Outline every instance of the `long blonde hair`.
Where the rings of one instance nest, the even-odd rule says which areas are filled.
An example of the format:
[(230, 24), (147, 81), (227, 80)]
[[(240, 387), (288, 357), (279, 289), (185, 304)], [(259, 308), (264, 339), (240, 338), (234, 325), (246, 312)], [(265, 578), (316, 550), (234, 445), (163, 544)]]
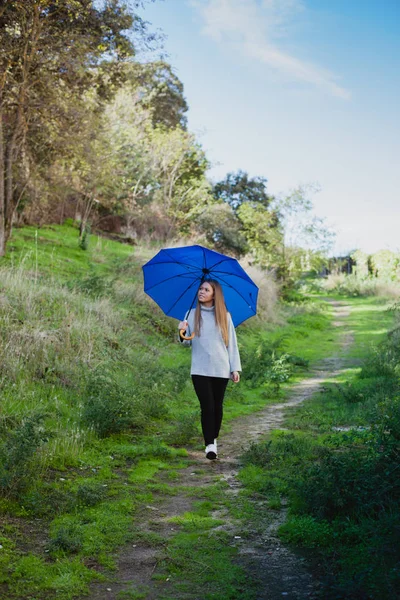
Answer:
[[(210, 284), (213, 289), (214, 293), (215, 321), (221, 332), (225, 344), (227, 347), (229, 342), (228, 325), (228, 315), (226, 307), (222, 288), (218, 281), (212, 280), (206, 280), (206, 282)], [(200, 336), (201, 325), (202, 321), (201, 312), (201, 305), (198, 300), (195, 312), (194, 322), (195, 326), (194, 328), (196, 336)]]

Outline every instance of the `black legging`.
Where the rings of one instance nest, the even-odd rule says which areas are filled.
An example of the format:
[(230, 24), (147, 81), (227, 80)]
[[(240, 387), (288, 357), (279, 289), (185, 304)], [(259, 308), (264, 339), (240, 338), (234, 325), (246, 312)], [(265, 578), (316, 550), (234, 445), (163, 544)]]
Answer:
[(200, 402), (201, 410), (201, 421), (204, 440), (206, 445), (213, 443), (218, 436), (222, 422), (223, 412), (223, 401), (225, 392), (229, 379), (215, 377), (211, 377), (199, 375), (192, 375), (192, 379), (196, 394)]

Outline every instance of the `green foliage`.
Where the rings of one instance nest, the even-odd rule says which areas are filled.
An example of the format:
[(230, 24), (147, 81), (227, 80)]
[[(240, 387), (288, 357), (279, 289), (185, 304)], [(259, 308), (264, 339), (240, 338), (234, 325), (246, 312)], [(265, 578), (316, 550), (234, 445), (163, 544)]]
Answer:
[(224, 201), (232, 207), (234, 212), (245, 203), (249, 203), (253, 205), (259, 204), (267, 208), (271, 202), (272, 198), (267, 193), (266, 189), (267, 179), (262, 177), (258, 177), (250, 178), (248, 174), (240, 170), (236, 173), (228, 173), (223, 181), (218, 182), (214, 185), (213, 192), (216, 199)]
[(280, 384), (288, 380), (292, 371), (292, 367), (289, 361), (289, 355), (286, 353), (280, 353), (279, 348), (285, 343), (283, 338), (272, 341), (260, 334), (259, 335), (252, 347), (245, 348), (244, 352), (242, 352), (243, 367), (246, 374), (246, 382), (252, 387), (257, 387), (261, 385), (270, 383), (279, 390)]
[(62, 489), (57, 484), (39, 480), (29, 487), (25, 493), (21, 494), (20, 499), (21, 504), (30, 515), (36, 518), (50, 517), (65, 512), (69, 512), (75, 509), (77, 501), (77, 496), (68, 489)]
[(49, 546), (49, 552), (55, 552), (60, 551), (66, 554), (73, 554), (78, 552), (82, 549), (83, 545), (81, 528), (75, 523), (70, 523), (59, 527), (53, 537)]
[(100, 502), (104, 499), (106, 494), (104, 486), (100, 482), (90, 481), (90, 480), (79, 485), (76, 494), (77, 499), (78, 503), (84, 506), (94, 506)]
[(86, 275), (75, 279), (68, 282), (68, 287), (84, 293), (96, 298), (103, 296), (112, 289), (112, 282), (109, 278), (98, 272), (91, 266)]
[(348, 382), (327, 385), (324, 392), (297, 409), (287, 422), (295, 425), (298, 431), (274, 433), (267, 442), (250, 447), (243, 458), (245, 465), (240, 475), (242, 481), (251, 491), (264, 494), (274, 506), (282, 493), (288, 497), (290, 510), (288, 521), (278, 529), (283, 540), (296, 546), (312, 550), (322, 568), (323, 596), (330, 599), (353, 597), (379, 600), (394, 597), (399, 583), (399, 511), (400, 485), (398, 475), (398, 463), (400, 455), (400, 381), (398, 368), (400, 354), (397, 324), (392, 333), (378, 347), (371, 350), (360, 372)]
[(186, 128), (187, 122), (187, 118), (185, 114), (188, 110), (188, 106), (183, 95), (183, 85), (176, 75), (173, 71), (171, 65), (163, 61), (156, 61), (154, 62), (137, 63), (131, 62), (125, 64), (127, 80), (132, 91), (137, 98), (138, 102), (138, 106), (144, 108), (151, 113), (152, 121), (153, 126), (161, 125), (168, 129), (173, 129), (177, 127)]
[(36, 414), (25, 418), (16, 428), (8, 432), (0, 447), (0, 493), (12, 496), (17, 496), (20, 492), (24, 490), (29, 483), (35, 477), (34, 463), (33, 459), (35, 454), (41, 445), (48, 440), (48, 435), (42, 426), (44, 415), (40, 414)]
[(114, 372), (101, 370), (90, 373), (83, 398), (82, 418), (84, 423), (93, 427), (100, 437), (104, 437), (130, 429), (143, 429), (145, 423), (143, 414), (138, 411), (134, 390), (129, 386), (128, 382), (120, 381)]
[[(43, 528), (41, 540), (51, 555), (48, 561), (26, 560), (18, 571), (19, 551), (27, 552), (20, 536), (15, 535), (16, 549), (9, 550), (12, 560), (1, 564), (0, 576), (7, 579), (11, 594), (17, 597), (55, 595), (65, 599), (84, 593), (99, 566), (112, 567), (112, 551), (129, 538), (134, 510), (157, 501), (159, 494), (173, 493), (177, 469), (187, 465), (185, 450), (165, 445), (190, 444), (197, 448), (201, 439), (198, 401), (193, 391), (189, 375), (190, 354), (176, 343), (176, 324), (143, 297), (140, 265), (154, 252), (154, 248), (143, 246), (132, 248), (92, 236), (86, 253), (78, 251), (76, 228), (55, 226), (38, 231), (37, 264), (38, 280), (30, 274), (35, 273), (35, 228), (26, 228), (16, 231), (14, 256), (4, 259), (0, 287), (2, 404), (0, 435), (4, 442), (29, 416), (39, 412), (45, 416), (36, 429), (44, 435), (23, 469), (21, 483), (15, 482), (17, 493), (7, 493), (0, 503), (1, 514), (24, 527), (38, 518), (50, 525)], [(309, 306), (296, 307), (285, 305), (280, 320), (297, 313), (295, 318), (276, 332), (270, 324), (254, 320), (254, 328), (240, 328), (239, 339), (245, 358), (259, 343), (256, 331), (262, 329), (263, 339), (276, 346), (274, 357), (279, 376), (279, 359), (285, 352), (282, 335), (295, 351), (287, 360), (292, 370), (303, 363), (303, 349), (323, 356), (329, 346), (317, 346), (325, 335), (328, 318)], [(248, 593), (247, 584), (239, 570), (231, 571), (231, 562), (235, 555), (228, 543), (221, 565), (227, 571), (222, 581), (218, 569), (213, 569), (213, 557), (221, 546), (221, 539), (213, 540), (218, 531), (204, 508), (193, 520), (205, 533), (185, 531), (186, 541), (172, 555), (172, 563), (185, 570), (186, 554), (199, 558), (206, 556), (210, 569), (207, 593), (211, 599), (225, 593), (236, 596)], [(262, 408), (266, 401), (255, 387), (248, 388), (245, 375), (239, 385), (228, 385), (224, 424), (235, 417)], [(260, 477), (259, 488), (269, 495), (269, 505), (278, 510), (284, 487), (276, 472)], [(226, 492), (209, 487), (191, 492), (217, 501)], [(191, 561), (187, 573), (203, 591), (204, 576)], [(285, 456), (299, 457), (294, 443), (285, 442), (288, 447)], [(298, 333), (306, 330), (310, 333), (308, 339)], [(311, 326), (318, 321), (324, 325), (320, 329)], [(13, 260), (14, 268), (6, 268), (7, 261)], [(89, 559), (93, 571), (84, 566)], [(264, 369), (275, 367), (271, 360)], [(184, 525), (189, 529), (191, 521), (189, 517)]]
[(242, 460), (244, 464), (252, 464), (261, 467), (265, 467), (272, 459), (273, 455), (271, 451), (271, 445), (273, 441), (269, 440), (265, 442), (259, 443), (252, 442), (245, 452), (242, 456)]
[[(113, 63), (134, 53), (134, 43), (126, 31), (135, 24), (136, 37), (140, 31), (142, 39), (147, 39), (146, 23), (138, 15), (130, 13), (126, 3), (115, 2), (111, 5), (93, 5), (76, 1), (72, 10), (69, 2), (60, 0), (55, 11), (40, 6), (33, 0), (9, 2), (0, 13), (0, 43), (3, 50), (0, 60), (0, 69), (5, 75), (2, 83), (3, 139), (7, 153), (13, 159), (2, 165), (2, 176), (12, 183), (6, 190), (5, 205), (6, 222), (1, 224), (7, 240), (11, 230), (13, 216), (20, 199), (24, 203), (37, 202), (37, 197), (54, 195), (68, 187), (75, 187), (70, 179), (72, 167), (79, 163), (79, 150), (91, 143), (90, 135), (82, 145), (82, 133), (93, 121), (85, 103), (85, 91), (97, 90), (99, 107), (103, 98), (111, 95), (116, 81)], [(58, 178), (65, 167), (64, 158), (70, 159), (62, 184)], [(54, 175), (50, 168), (59, 158), (59, 163)], [(38, 51), (27, 53), (25, 48), (35, 46)], [(49, 173), (55, 190), (49, 191)], [(25, 167), (20, 166), (22, 155), (26, 156)], [(109, 61), (106, 69), (102, 61), (106, 55)], [(29, 88), (30, 92), (27, 97), (22, 91)], [(21, 190), (21, 194), (15, 193), (14, 189)]]
[(332, 546), (333, 536), (333, 529), (329, 522), (321, 520), (317, 520), (310, 516), (291, 516), (287, 522), (279, 527), (279, 535), (285, 542), (293, 544), (297, 546), (303, 546), (307, 548), (328, 547)]
[(89, 239), (91, 231), (91, 229), (90, 224), (86, 224), (83, 228), (83, 230), (79, 238), (79, 245), (80, 249), (85, 251), (88, 250), (89, 244)]

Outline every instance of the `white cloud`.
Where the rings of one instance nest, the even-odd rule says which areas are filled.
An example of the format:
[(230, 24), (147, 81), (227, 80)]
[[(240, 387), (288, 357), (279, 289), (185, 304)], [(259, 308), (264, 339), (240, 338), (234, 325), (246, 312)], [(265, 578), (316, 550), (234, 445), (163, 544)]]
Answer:
[(262, 0), (261, 4), (256, 0), (191, 0), (191, 4), (197, 9), (204, 21), (203, 32), (215, 40), (222, 43), (232, 43), (245, 55), (264, 64), (293, 79), (316, 86), (335, 96), (345, 99), (350, 99), (350, 92), (336, 83), (334, 74), (325, 69), (291, 55), (280, 49), (277, 40), (289, 36), (289, 28), (294, 16), (304, 9), (303, 3), (299, 0)]

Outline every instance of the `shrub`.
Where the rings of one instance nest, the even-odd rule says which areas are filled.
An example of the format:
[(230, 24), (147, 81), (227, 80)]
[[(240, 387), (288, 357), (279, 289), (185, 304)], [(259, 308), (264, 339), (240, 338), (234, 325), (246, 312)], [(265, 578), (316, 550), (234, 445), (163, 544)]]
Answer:
[(318, 521), (310, 516), (292, 516), (288, 521), (279, 527), (278, 532), (279, 536), (285, 541), (299, 546), (303, 546), (308, 548), (323, 547), (329, 547), (333, 541), (333, 530), (331, 525), (326, 521)]
[(343, 273), (330, 275), (320, 283), (321, 288), (328, 292), (338, 293), (349, 296), (372, 296), (389, 297), (398, 298), (400, 291), (399, 283), (393, 282), (383, 281), (377, 278), (369, 277), (360, 277), (355, 274), (347, 275)]
[(84, 423), (93, 427), (100, 437), (105, 437), (114, 433), (119, 433), (125, 430), (132, 429), (140, 429), (144, 427), (144, 415), (138, 409), (136, 399), (133, 391), (128, 382), (119, 380), (117, 374), (107, 371), (100, 372), (99, 370), (91, 373), (87, 382), (83, 400), (83, 407), (82, 418)]
[(0, 492), (6, 495), (15, 496), (21, 493), (29, 484), (33, 479), (35, 475), (34, 462), (34, 456), (40, 446), (48, 440), (48, 435), (44, 429), (42, 423), (44, 418), (44, 414), (35, 414), (24, 419), (15, 429), (8, 432), (4, 440), (0, 446)]
[(42, 517), (51, 516), (65, 512), (68, 512), (74, 509), (76, 505), (76, 497), (71, 491), (62, 489), (52, 484), (44, 482), (40, 482), (21, 496), (20, 502), (28, 512), (36, 517)]
[(105, 497), (105, 489), (100, 483), (92, 481), (88, 481), (81, 484), (79, 486), (76, 493), (78, 503), (84, 506), (93, 506), (102, 501)]
[(291, 370), (291, 366), (289, 362), (289, 355), (278, 352), (285, 339), (282, 337), (272, 343), (261, 334), (255, 338), (255, 342), (251, 347), (243, 349), (242, 354), (243, 371), (246, 373), (246, 381), (249, 386), (253, 388), (266, 383), (272, 383), (278, 387), (280, 383), (287, 380), (290, 376)]
[(67, 523), (60, 526), (53, 532), (51, 541), (49, 545), (49, 551), (54, 552), (61, 551), (64, 553), (71, 554), (79, 552), (83, 546), (83, 541), (81, 528), (78, 524), (71, 522), (72, 523)]
[(318, 518), (331, 520), (339, 516), (345, 516), (371, 514), (379, 510), (389, 502), (391, 493), (400, 491), (400, 484), (390, 481), (396, 476), (392, 473), (391, 460), (368, 446), (359, 448), (352, 446), (348, 448), (342, 448), (338, 451), (333, 450), (320, 459), (319, 463), (306, 468), (301, 478), (294, 482), (294, 490), (297, 497), (296, 504), (298, 510), (306, 512)]
[(189, 443), (194, 438), (199, 437), (198, 411), (191, 411), (179, 417), (179, 420), (174, 422), (171, 431), (168, 433), (167, 438), (168, 443), (175, 446), (182, 446)]
[(387, 395), (392, 396), (398, 389), (398, 382), (393, 378), (379, 376), (379, 377), (367, 377), (342, 384), (337, 384), (330, 390), (331, 396), (338, 398), (343, 398), (347, 403), (351, 404), (362, 403), (371, 400), (378, 401), (385, 398)]
[(97, 297), (105, 295), (108, 292), (110, 292), (112, 285), (112, 281), (104, 276), (97, 273), (92, 267), (87, 275), (76, 279), (71, 282), (68, 287), (93, 297)]
[(251, 464), (262, 467), (270, 463), (273, 457), (271, 450), (272, 441), (265, 441), (267, 442), (260, 443), (252, 442), (248, 448), (242, 456), (242, 460), (244, 464)]

